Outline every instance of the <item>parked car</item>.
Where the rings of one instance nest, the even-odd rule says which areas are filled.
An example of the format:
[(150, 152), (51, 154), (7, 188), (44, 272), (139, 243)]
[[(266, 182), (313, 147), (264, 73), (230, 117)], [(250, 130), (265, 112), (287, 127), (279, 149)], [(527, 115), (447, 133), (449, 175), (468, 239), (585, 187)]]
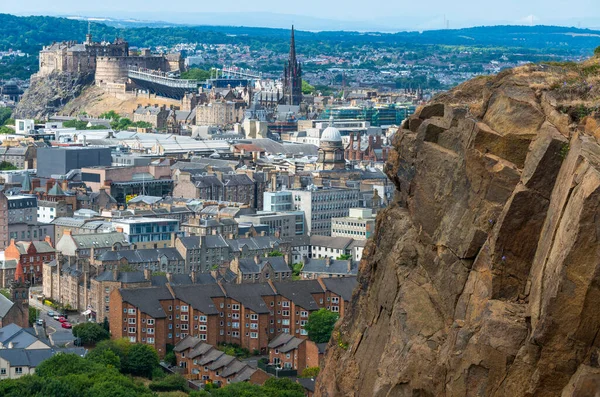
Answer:
[(72, 327), (72, 325), (68, 322), (64, 321), (66, 322), (62, 322), (61, 326), (63, 327), (61, 328), (71, 329)]
[(52, 317), (56, 320), (59, 320), (60, 317), (62, 317), (57, 314), (56, 314)]
[(42, 326), (44, 325), (44, 320), (40, 318), (39, 317), (36, 321), (37, 325)]
[(53, 311), (48, 311), (48, 316), (53, 317), (54, 317), (56, 313)]
[(58, 321), (62, 323), (67, 322), (67, 319), (61, 316), (61, 317), (58, 318)]

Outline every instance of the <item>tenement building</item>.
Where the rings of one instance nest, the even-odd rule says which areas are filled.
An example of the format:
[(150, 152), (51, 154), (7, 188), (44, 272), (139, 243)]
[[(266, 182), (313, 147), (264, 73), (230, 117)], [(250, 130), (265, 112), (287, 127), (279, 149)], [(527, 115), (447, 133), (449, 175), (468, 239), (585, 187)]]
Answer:
[(355, 277), (313, 280), (257, 283), (193, 285), (172, 285), (168, 283), (163, 286), (157, 287), (113, 290), (110, 296), (111, 308), (109, 317), (112, 339), (128, 338), (132, 342), (147, 343), (154, 347), (162, 358), (165, 354), (167, 344), (175, 345), (190, 335), (213, 346), (222, 343), (234, 343), (244, 348), (266, 352), (270, 341), (283, 332), (304, 339), (308, 337), (305, 328), (310, 313), (323, 308), (339, 312), (343, 317), (357, 282)]

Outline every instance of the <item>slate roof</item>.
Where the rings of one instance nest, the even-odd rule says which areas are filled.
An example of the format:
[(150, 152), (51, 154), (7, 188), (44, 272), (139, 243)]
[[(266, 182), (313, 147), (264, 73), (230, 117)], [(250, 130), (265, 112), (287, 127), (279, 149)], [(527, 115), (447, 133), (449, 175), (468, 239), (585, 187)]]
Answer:
[(8, 344), (12, 342), (13, 348), (26, 348), (34, 343), (40, 340), (25, 329), (13, 323), (11, 323), (4, 327), (0, 328), (0, 343), (4, 346), (8, 346)]
[(261, 296), (274, 296), (276, 294), (268, 283), (262, 283), (260, 284), (226, 284), (222, 287), (226, 290), (227, 295), (254, 312), (260, 314), (265, 314), (271, 312)]
[(315, 383), (316, 383), (314, 378), (297, 378), (296, 381), (298, 383), (305, 389), (309, 391), (314, 393), (315, 389)]
[(144, 288), (122, 289), (119, 290), (124, 301), (136, 306), (138, 309), (154, 318), (165, 318), (166, 314), (160, 304), (160, 300), (172, 299), (172, 296), (167, 287), (151, 287), (149, 288)]
[(157, 262), (162, 255), (166, 255), (169, 261), (183, 261), (183, 259), (179, 253), (175, 248), (159, 248), (157, 249), (122, 250), (118, 251), (107, 251), (101, 254), (98, 258), (99, 261), (119, 261), (124, 258), (131, 264), (140, 263)]
[(218, 359), (213, 362), (208, 366), (209, 370), (216, 370), (223, 367), (228, 365), (233, 361), (235, 360), (235, 357), (226, 354), (222, 354)]
[(54, 350), (49, 348), (45, 349), (30, 349), (30, 350), (23, 348), (13, 348), (9, 349), (0, 349), (0, 357), (10, 363), (10, 367), (37, 367), (40, 363), (56, 354)]
[(0, 318), (4, 318), (8, 312), (12, 307), (14, 304), (13, 302), (2, 294), (0, 294)]
[(356, 277), (338, 277), (334, 278), (325, 278), (321, 279), (321, 280), (329, 291), (330, 291), (341, 297), (345, 301), (350, 301), (352, 297), (353, 292), (356, 286), (358, 285)]
[(263, 250), (269, 250), (276, 249), (280, 245), (281, 241), (273, 236), (256, 236), (258, 237), (243, 238), (233, 239), (227, 240), (227, 244), (230, 246), (231, 250), (237, 252), (241, 251), (243, 246), (246, 245), (250, 251)]
[(88, 234), (80, 234), (70, 235), (75, 242), (78, 248), (87, 248), (112, 247), (116, 243), (120, 243), (128, 246), (130, 245), (124, 233), (118, 232), (108, 232), (110, 233)]
[(177, 298), (187, 303), (197, 310), (207, 315), (214, 314), (218, 314), (219, 312), (212, 299), (216, 297), (224, 297), (223, 291), (221, 289), (217, 284), (207, 284), (205, 285), (191, 285), (173, 286), (174, 293)]
[(236, 359), (227, 365), (221, 372), (220, 376), (223, 377), (228, 377), (234, 374), (238, 373), (246, 367), (248, 367), (248, 365)]
[(353, 242), (353, 238), (341, 237), (319, 236), (310, 236), (310, 245), (313, 246), (326, 247), (330, 248), (343, 250), (347, 249), (349, 245)]
[(236, 377), (231, 380), (231, 383), (235, 383), (249, 380), (253, 374), (258, 370), (256, 369), (251, 368), (248, 366), (240, 372)]
[(304, 261), (304, 265), (302, 271), (306, 273), (318, 273), (331, 274), (352, 276), (356, 276), (358, 273), (358, 263), (352, 263), (351, 266), (350, 271), (348, 271), (348, 260), (330, 260), (330, 264), (331, 265), (327, 266), (326, 259), (316, 259), (306, 258)]
[(199, 338), (188, 335), (187, 337), (181, 340), (175, 345), (173, 349), (175, 352), (179, 352), (184, 351), (197, 345), (198, 343), (202, 343), (202, 342)]
[(254, 258), (243, 258), (239, 259), (239, 267), (242, 274), (253, 274), (260, 273), (264, 267), (269, 263), (275, 272), (290, 272), (291, 270), (285, 261), (284, 257), (261, 257), (259, 263), (256, 263)]
[(323, 289), (317, 280), (301, 280), (295, 281), (277, 282), (273, 283), (277, 292), (287, 299), (291, 301), (296, 305), (307, 310), (318, 310), (319, 306), (311, 294), (322, 293)]
[(50, 244), (45, 241), (20, 241), (15, 244), (20, 254), (26, 254), (29, 247), (32, 243), (38, 253), (51, 253), (56, 251)]
[(118, 272), (116, 281), (115, 279), (113, 271), (106, 271), (96, 277), (96, 281), (115, 281), (126, 283), (139, 283), (149, 281), (144, 278), (144, 273), (140, 271), (126, 272)]

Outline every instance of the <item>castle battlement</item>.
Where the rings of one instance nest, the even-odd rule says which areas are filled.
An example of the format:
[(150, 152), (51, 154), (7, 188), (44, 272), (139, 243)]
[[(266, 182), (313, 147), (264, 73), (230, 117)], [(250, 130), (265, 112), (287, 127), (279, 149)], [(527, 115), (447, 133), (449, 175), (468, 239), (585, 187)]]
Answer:
[(159, 55), (150, 53), (148, 49), (142, 50), (140, 55), (130, 53), (128, 42), (117, 37), (113, 42), (92, 42), (92, 36), (88, 33), (85, 42), (67, 41), (56, 43), (43, 47), (39, 54), (39, 71), (35, 76), (44, 77), (55, 71), (75, 73), (93, 73), (95, 83), (100, 86), (108, 84), (128, 84), (128, 71), (130, 67), (135, 67), (165, 71), (181, 71), (183, 67), (183, 61), (180, 54)]

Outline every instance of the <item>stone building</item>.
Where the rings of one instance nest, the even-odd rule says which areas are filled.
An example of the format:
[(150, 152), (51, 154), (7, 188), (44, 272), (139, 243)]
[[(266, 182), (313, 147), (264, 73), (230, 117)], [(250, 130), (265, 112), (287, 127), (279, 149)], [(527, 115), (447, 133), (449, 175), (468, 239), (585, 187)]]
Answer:
[(234, 102), (228, 101), (215, 101), (210, 103), (200, 105), (196, 107), (196, 125), (203, 126), (226, 126), (241, 122), (244, 117), (244, 108)]
[(48, 262), (53, 260), (55, 256), (55, 250), (53, 247), (49, 236), (43, 241), (22, 241), (16, 242), (12, 239), (4, 254), (6, 259), (11, 259), (16, 261), (21, 264), (23, 270), (28, 282), (34, 285), (42, 282), (43, 270), (43, 263)]
[(140, 104), (137, 109), (134, 110), (133, 115), (133, 122), (146, 122), (151, 124), (155, 128), (161, 130), (167, 128), (167, 119), (169, 115), (170, 111), (165, 105), (160, 106), (156, 105), (152, 106), (151, 105), (143, 106)]
[(354, 133), (350, 133), (349, 138), (350, 142), (345, 149), (345, 158), (350, 161), (358, 161), (381, 162), (387, 161), (388, 155), (390, 148), (384, 145), (382, 139), (381, 135), (373, 136), (369, 134), (366, 144), (363, 142), (360, 132), (355, 137)]
[(341, 170), (345, 169), (344, 149), (343, 148), (342, 139), (339, 130), (334, 127), (333, 117), (331, 116), (329, 126), (323, 132), (321, 136), (316, 167), (317, 170)]
[(211, 174), (206, 173), (198, 174), (192, 174), (185, 172), (181, 172), (177, 182), (173, 190), (173, 197), (197, 198), (203, 200), (224, 201), (242, 203), (253, 206), (256, 204), (256, 183), (247, 174), (240, 174), (233, 172), (225, 173), (218, 171)]
[(43, 241), (46, 236), (50, 236), (52, 241), (54, 241), (54, 226), (51, 224), (45, 224), (37, 221), (37, 197), (26, 195), (8, 196), (2, 191), (0, 191), (0, 249), (6, 248), (10, 243), (10, 239), (33, 241)]

